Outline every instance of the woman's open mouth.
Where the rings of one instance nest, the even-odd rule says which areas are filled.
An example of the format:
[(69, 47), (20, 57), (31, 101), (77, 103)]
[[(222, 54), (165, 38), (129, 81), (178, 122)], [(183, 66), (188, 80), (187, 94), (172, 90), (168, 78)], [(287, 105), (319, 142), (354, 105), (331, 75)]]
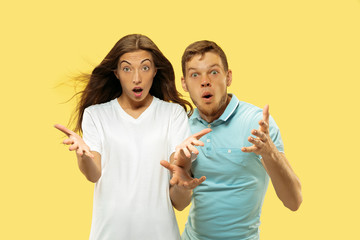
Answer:
[(139, 87), (135, 87), (135, 89), (134, 87), (132, 91), (134, 92), (135, 97), (141, 97), (143, 90), (143, 89)]

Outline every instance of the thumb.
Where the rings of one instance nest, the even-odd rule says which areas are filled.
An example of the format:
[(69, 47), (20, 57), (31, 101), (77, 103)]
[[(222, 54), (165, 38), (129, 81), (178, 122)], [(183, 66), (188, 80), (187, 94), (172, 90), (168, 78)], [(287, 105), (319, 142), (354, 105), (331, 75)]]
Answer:
[(169, 162), (164, 160), (161, 160), (160, 162), (160, 166), (161, 165), (170, 171), (174, 170), (173, 169), (173, 168)]

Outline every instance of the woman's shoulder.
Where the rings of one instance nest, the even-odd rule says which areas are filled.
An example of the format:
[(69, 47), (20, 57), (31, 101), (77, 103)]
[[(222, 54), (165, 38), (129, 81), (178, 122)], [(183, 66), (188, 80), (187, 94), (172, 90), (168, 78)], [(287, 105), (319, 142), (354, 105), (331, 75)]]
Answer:
[(114, 103), (114, 101), (117, 101), (116, 98), (114, 99), (104, 103), (95, 104), (90, 106), (85, 109), (85, 111), (96, 113), (99, 112), (108, 111), (106, 110), (111, 109)]
[(155, 104), (160, 108), (165, 110), (174, 111), (185, 111), (183, 107), (179, 104), (177, 103), (169, 102), (159, 99), (155, 97), (154, 98)]

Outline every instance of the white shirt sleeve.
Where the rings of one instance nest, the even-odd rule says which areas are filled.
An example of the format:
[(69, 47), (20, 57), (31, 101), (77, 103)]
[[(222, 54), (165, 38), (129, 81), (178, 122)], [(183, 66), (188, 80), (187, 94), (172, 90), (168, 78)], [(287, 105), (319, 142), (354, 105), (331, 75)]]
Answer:
[(175, 152), (176, 147), (180, 144), (187, 138), (191, 135), (190, 128), (187, 115), (184, 109), (180, 105), (176, 105), (173, 112), (171, 128), (170, 127), (169, 141), (170, 139), (169, 147), (170, 145), (169, 153), (168, 157), (174, 152)]
[(99, 133), (99, 131), (91, 114), (91, 113), (87, 107), (84, 112), (82, 123), (83, 139), (88, 146), (90, 147), (90, 151), (95, 151), (99, 153), (100, 155), (102, 154), (102, 150), (101, 137)]

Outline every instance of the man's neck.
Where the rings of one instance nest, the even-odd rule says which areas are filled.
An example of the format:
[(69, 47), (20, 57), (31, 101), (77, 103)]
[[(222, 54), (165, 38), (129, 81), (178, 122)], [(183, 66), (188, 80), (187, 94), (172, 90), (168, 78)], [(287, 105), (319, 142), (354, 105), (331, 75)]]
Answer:
[(231, 95), (227, 94), (226, 102), (220, 107), (216, 113), (211, 115), (207, 115), (203, 113), (200, 110), (199, 113), (200, 117), (209, 123), (211, 123), (219, 118), (224, 112), (226, 108), (230, 102), (232, 97)]

